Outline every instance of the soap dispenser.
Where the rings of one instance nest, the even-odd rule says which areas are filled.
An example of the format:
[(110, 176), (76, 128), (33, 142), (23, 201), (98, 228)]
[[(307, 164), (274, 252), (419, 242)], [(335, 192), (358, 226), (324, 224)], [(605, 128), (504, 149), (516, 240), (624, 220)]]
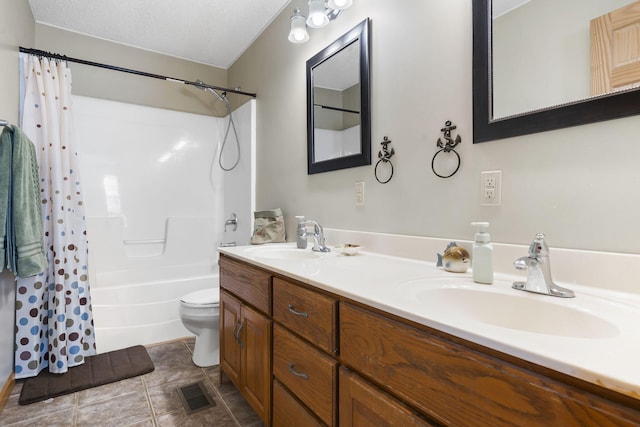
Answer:
[(477, 232), (476, 232), (472, 250), (472, 257), (471, 261), (473, 278), (474, 282), (485, 284), (491, 284), (493, 281), (493, 247), (490, 240), (490, 236), (488, 232), (489, 222), (474, 222), (470, 225), (477, 227)]
[(296, 216), (297, 224), (297, 248), (302, 249), (306, 249), (307, 245), (306, 222), (305, 216)]

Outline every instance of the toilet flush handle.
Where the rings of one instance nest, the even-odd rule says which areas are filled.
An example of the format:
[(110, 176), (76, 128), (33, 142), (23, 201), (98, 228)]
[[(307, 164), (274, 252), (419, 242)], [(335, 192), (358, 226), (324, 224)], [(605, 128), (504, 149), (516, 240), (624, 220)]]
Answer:
[(225, 225), (225, 233), (227, 230), (227, 226), (232, 226), (232, 230), (230, 231), (236, 231), (237, 229), (237, 215), (234, 213), (233, 212), (230, 219), (226, 220)]

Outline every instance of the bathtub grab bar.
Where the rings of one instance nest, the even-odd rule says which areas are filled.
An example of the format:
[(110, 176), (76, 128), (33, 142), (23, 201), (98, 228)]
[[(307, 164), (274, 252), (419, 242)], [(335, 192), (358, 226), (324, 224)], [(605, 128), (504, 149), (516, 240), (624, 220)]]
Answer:
[(126, 245), (147, 244), (164, 244), (166, 240), (162, 239), (151, 239), (147, 240), (123, 240), (123, 243)]

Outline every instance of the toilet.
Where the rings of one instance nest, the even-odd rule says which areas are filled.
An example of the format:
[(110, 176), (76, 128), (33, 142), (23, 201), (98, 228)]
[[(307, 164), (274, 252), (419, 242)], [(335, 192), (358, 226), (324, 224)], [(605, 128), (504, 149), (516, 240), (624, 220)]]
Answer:
[(219, 287), (190, 292), (183, 296), (180, 301), (179, 312), (181, 320), (186, 329), (195, 334), (196, 338), (192, 361), (198, 366), (206, 367), (220, 364), (219, 363)]

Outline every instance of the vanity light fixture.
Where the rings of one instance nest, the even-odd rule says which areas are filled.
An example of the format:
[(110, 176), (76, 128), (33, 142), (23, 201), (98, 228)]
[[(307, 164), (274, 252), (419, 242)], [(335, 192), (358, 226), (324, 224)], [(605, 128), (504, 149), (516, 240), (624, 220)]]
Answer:
[(306, 22), (309, 27), (314, 28), (320, 28), (324, 27), (329, 24), (329, 19), (325, 11), (325, 0), (309, 0), (308, 4), (309, 6), (309, 15)]
[(309, 36), (306, 27), (306, 21), (305, 17), (301, 13), (301, 9), (294, 9), (294, 14), (291, 18), (291, 27), (290, 32), (288, 38), (290, 42), (295, 43), (304, 43), (309, 40)]
[(305, 17), (299, 8), (294, 9), (294, 14), (291, 18), (291, 26), (288, 38), (292, 43), (303, 43), (309, 40), (309, 36), (307, 31), (307, 27), (314, 28), (320, 28), (324, 27), (339, 16), (341, 12), (351, 6), (353, 0), (308, 0), (308, 6), (309, 8), (308, 17)]
[(349, 8), (352, 4), (352, 0), (328, 0), (328, 7), (335, 10), (343, 10)]

